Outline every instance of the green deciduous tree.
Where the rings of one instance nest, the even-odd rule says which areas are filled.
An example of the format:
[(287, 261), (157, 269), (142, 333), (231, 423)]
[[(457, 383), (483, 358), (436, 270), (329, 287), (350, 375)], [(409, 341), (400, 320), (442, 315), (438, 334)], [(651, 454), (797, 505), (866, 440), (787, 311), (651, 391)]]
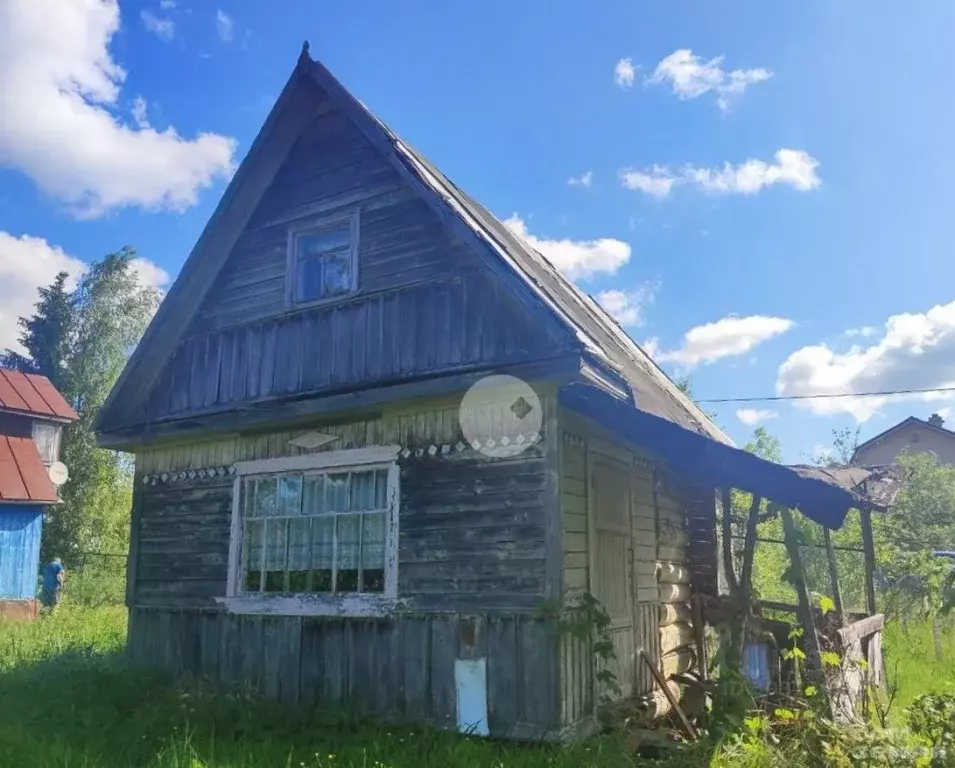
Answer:
[(123, 551), (127, 542), (132, 477), (130, 463), (119, 453), (98, 448), (92, 428), (97, 414), (159, 303), (158, 290), (141, 285), (132, 263), (137, 253), (127, 247), (90, 266), (80, 279), (76, 291), (66, 291), (67, 277), (60, 274), (51, 286), (41, 289), (34, 316), (21, 319), (20, 341), (28, 353), (24, 355), (8, 350), (4, 362), (48, 376), (77, 410), (80, 419), (66, 428), (60, 457), (70, 470), (70, 481), (60, 489), (63, 503), (49, 509), (43, 537), (44, 558), (55, 554), (68, 558), (84, 551)]

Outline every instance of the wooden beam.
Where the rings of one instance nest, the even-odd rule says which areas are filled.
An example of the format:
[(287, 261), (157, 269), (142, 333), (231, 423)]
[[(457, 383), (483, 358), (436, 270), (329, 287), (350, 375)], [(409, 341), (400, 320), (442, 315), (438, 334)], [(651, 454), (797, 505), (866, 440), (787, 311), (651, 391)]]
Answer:
[(857, 641), (874, 634), (883, 630), (885, 625), (885, 616), (882, 614), (875, 615), (862, 619), (838, 630), (837, 633), (843, 648)]
[(752, 573), (755, 551), (757, 528), (762, 497), (754, 494), (752, 503), (747, 521), (744, 543), (744, 556), (740, 584), (740, 590), (742, 606), (748, 614), (751, 592), (752, 594)]
[(803, 626), (807, 659), (810, 675), (818, 685), (820, 692), (828, 699), (818, 637), (816, 633), (813, 612), (800, 551), (798, 537), (789, 507), (782, 506), (781, 511), (786, 545), (792, 566), (796, 590), (799, 598), (799, 616)]
[(739, 598), (740, 588), (739, 582), (736, 576), (732, 550), (733, 535), (732, 530), (732, 506), (730, 489), (724, 486), (721, 490), (722, 524), (722, 543), (724, 570), (730, 594)]
[(875, 563), (875, 553), (870, 510), (860, 510), (865, 566), (865, 582), (868, 612), (870, 616), (876, 615), (877, 610), (874, 579)]
[(835, 549), (833, 543), (831, 530), (823, 525), (823, 531), (826, 549), (829, 574), (835, 609), (841, 620), (844, 616), (844, 607), (838, 573), (838, 566)]
[[(859, 553), (863, 553), (864, 549), (860, 547), (853, 547), (840, 545), (836, 545), (832, 548), (836, 551), (841, 551)], [(767, 537), (757, 537), (757, 542), (785, 545), (785, 540)], [(805, 543), (799, 545), (803, 547), (825, 549), (825, 544)], [(736, 535), (733, 539), (740, 540), (744, 540), (745, 536)]]
[(657, 684), (663, 692), (672, 708), (676, 713), (685, 734), (690, 741), (695, 741), (698, 737), (697, 732), (686, 716), (660, 672), (656, 669), (648, 654), (641, 648), (639, 653), (649, 669)]

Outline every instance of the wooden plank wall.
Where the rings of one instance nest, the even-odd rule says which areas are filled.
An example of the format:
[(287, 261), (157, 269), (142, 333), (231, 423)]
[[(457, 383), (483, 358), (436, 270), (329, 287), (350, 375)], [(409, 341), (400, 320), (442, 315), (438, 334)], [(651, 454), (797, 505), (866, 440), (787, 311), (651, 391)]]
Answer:
[[(456, 402), (450, 400), (397, 407), (379, 416), (362, 420), (164, 448), (147, 448), (137, 458), (139, 475), (231, 466), (236, 461), (281, 457), (306, 452), (288, 443), (295, 437), (316, 429), (339, 438), (320, 450), (342, 450), (377, 445), (399, 445), (415, 452), (401, 459), (398, 590), (410, 610), (433, 611), (491, 610), (533, 612), (544, 599), (546, 555), (545, 546), (548, 500), (545, 439), (513, 458), (491, 459), (471, 449), (429, 453), (429, 446), (453, 446), (462, 441)], [(134, 605), (177, 606), (211, 605), (214, 597), (225, 595), (233, 478), (229, 475), (136, 486), (135, 493), (142, 503), (139, 522)]]
[(343, 708), (404, 722), (426, 723), (443, 728), (456, 727), (455, 658), (487, 658), (488, 726), (493, 737), (542, 738), (558, 731), (556, 635), (549, 623), (529, 616), (441, 616), (368, 619), (238, 616), (214, 610), (145, 608), (131, 609), (127, 651), (132, 664), (158, 669), (170, 675), (208, 678), (224, 685), (251, 684), (266, 696), (297, 704)]
[[(259, 399), (304, 392), (321, 392), (493, 362), (506, 363), (551, 356), (568, 347), (569, 338), (558, 343), (547, 337), (499, 283), (488, 275), (480, 259), (450, 233), (428, 207), (407, 188), (394, 169), (338, 111), (319, 112), (297, 141), (202, 305), (188, 333), (154, 389), (147, 411), (152, 419), (173, 416)], [(358, 291), (338, 302), (292, 311), (286, 306), (287, 244), (290, 230), (311, 226), (336, 214), (360, 210)]]
[[(691, 538), (698, 543), (715, 522), (694, 500), (703, 494), (697, 489), (686, 489), (667, 471), (664, 463), (652, 459), (635, 446), (627, 446), (579, 415), (562, 411), (563, 439), (563, 466), (561, 492), (565, 547), (565, 599), (571, 604), (576, 594), (590, 588), (589, 559), (589, 530), (587, 496), (589, 486), (587, 451), (593, 440), (611, 448), (620, 459), (629, 459), (634, 560), (635, 636), (637, 650), (643, 648), (665, 676), (692, 669), (697, 664), (689, 603), (695, 571), (691, 573), (690, 552), (698, 551), (701, 563), (710, 561), (702, 544), (688, 550)], [(593, 675), (596, 667), (589, 641), (563, 636), (560, 643), (561, 717), (565, 727), (573, 727), (593, 715), (595, 703)], [(652, 712), (662, 714), (669, 706), (644, 662), (635, 665), (634, 696), (647, 700)]]
[(34, 505), (0, 505), (0, 600), (34, 600), (37, 596), (38, 577), (42, 524), (42, 507)]

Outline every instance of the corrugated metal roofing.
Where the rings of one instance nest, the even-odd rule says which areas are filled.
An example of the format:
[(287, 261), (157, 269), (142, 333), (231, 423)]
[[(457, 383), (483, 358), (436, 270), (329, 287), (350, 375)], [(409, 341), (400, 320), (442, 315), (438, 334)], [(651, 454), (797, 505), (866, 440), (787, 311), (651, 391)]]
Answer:
[(59, 501), (57, 493), (35, 443), (29, 438), (4, 436), (0, 437), (0, 502), (41, 503), (55, 503)]
[(0, 410), (12, 411), (59, 420), (77, 420), (77, 414), (47, 378), (36, 374), (29, 374), (10, 369), (0, 368)]

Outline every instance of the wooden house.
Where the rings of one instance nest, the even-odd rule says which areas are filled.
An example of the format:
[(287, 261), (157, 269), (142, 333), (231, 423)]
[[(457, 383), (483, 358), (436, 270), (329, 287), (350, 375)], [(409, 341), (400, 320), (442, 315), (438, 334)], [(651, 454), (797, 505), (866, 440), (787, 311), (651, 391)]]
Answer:
[(56, 486), (66, 478), (59, 464), (59, 452), (63, 427), (78, 416), (46, 377), (0, 368), (0, 616), (19, 618), (36, 617), (40, 548), (44, 508), (60, 502)]
[(267, 694), (294, 702), (343, 704), (388, 717), (521, 739), (583, 733), (592, 728), (607, 685), (598, 681), (592, 638), (564, 633), (554, 615), (590, 592), (608, 612), (620, 698), (651, 700), (655, 694), (651, 666), (666, 676), (699, 667), (691, 593), (716, 593), (716, 486), (746, 487), (839, 524), (855, 497), (843, 488), (743, 454), (591, 299), (377, 119), (308, 53), (306, 47), (270, 115), (99, 416), (100, 444), (136, 453), (136, 470), (128, 585), (130, 658), (136, 663), (227, 682), (251, 681)]

